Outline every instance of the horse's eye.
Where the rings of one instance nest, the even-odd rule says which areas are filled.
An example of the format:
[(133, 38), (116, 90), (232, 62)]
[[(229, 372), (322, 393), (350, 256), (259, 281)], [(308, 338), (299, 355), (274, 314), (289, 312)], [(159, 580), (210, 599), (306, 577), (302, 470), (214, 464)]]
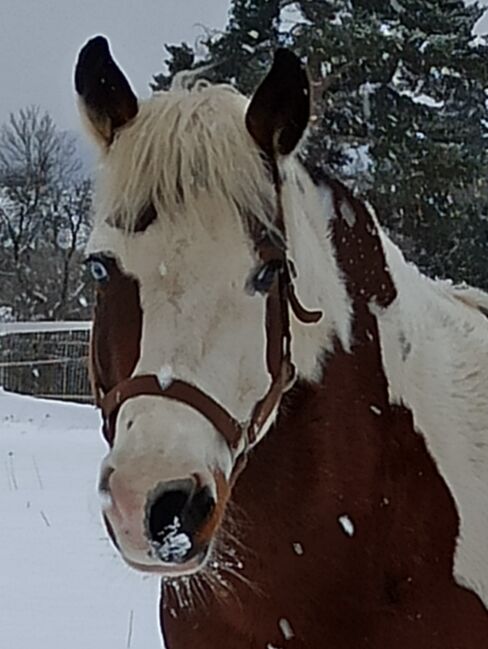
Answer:
[(87, 262), (92, 278), (98, 283), (105, 283), (109, 278), (109, 273), (104, 263), (98, 258), (89, 258)]
[(268, 292), (271, 288), (276, 275), (282, 267), (282, 262), (279, 260), (273, 260), (260, 267), (251, 279), (251, 287), (252, 291), (264, 294)]

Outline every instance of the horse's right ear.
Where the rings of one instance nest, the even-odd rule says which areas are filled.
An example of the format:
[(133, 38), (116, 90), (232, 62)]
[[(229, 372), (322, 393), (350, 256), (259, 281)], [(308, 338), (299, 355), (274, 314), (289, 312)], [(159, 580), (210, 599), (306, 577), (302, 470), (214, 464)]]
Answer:
[(292, 152), (301, 138), (308, 124), (310, 113), (310, 86), (306, 70), (302, 65), (300, 59), (287, 49), (278, 49), (275, 54), (273, 64), (268, 74), (257, 89), (248, 108), (246, 116), (246, 126), (255, 141), (268, 156), (286, 155)]
[(113, 140), (115, 132), (136, 116), (138, 109), (138, 101), (126, 78), (111, 56), (108, 42), (103, 36), (97, 36), (86, 43), (79, 54), (75, 69), (74, 81), (76, 91), (79, 97), (82, 115), (86, 117), (90, 130), (101, 145), (107, 148)]

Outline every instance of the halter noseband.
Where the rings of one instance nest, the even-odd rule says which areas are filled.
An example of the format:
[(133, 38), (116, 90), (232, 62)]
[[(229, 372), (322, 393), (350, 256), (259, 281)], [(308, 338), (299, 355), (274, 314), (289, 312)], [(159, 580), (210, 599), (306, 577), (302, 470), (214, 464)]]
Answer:
[(129, 399), (140, 396), (160, 396), (186, 404), (206, 418), (225, 439), (235, 460), (233, 475), (234, 479), (245, 463), (248, 452), (259, 440), (263, 427), (280, 403), (283, 395), (293, 382), (296, 372), (291, 356), (290, 308), (301, 323), (317, 323), (322, 317), (322, 311), (309, 311), (301, 305), (295, 293), (292, 276), (293, 267), (286, 254), (286, 235), (279, 186), (276, 182), (278, 201), (277, 227), (283, 243), (273, 243), (273, 239), (268, 238), (256, 243), (256, 250), (263, 264), (274, 262), (278, 265), (278, 271), (266, 296), (265, 330), (266, 334), (266, 364), (271, 380), (268, 390), (256, 404), (247, 422), (239, 422), (216, 400), (191, 383), (178, 379), (162, 383), (155, 374), (136, 375), (120, 382), (99, 400), (98, 404), (102, 410), (109, 439), (113, 439), (117, 414), (121, 405)]

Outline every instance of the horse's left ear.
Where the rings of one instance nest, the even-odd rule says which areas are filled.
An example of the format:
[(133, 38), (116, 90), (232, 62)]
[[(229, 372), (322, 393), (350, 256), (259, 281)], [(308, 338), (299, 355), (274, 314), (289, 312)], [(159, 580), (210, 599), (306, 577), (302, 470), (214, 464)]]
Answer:
[(111, 144), (116, 130), (123, 126), (138, 113), (138, 101), (125, 76), (113, 59), (110, 51), (108, 42), (103, 36), (97, 36), (86, 43), (79, 54), (75, 69), (74, 81), (76, 91), (79, 95), (82, 111), (87, 118), (90, 129), (102, 145), (107, 146)]
[(246, 119), (246, 127), (256, 142), (267, 155), (272, 156), (277, 154), (284, 155), (291, 153), (297, 145), (307, 126), (310, 114), (310, 86), (307, 74), (298, 57), (288, 50), (284, 49), (278, 49), (275, 54), (273, 64), (270, 71), (256, 91), (247, 110)]

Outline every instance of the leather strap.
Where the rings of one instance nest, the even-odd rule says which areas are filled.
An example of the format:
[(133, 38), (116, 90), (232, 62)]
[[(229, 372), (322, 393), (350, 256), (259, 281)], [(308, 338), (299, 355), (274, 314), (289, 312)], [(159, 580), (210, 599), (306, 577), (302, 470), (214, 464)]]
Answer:
[(232, 449), (237, 449), (243, 433), (241, 425), (214, 399), (194, 385), (178, 379), (172, 381), (168, 386), (162, 387), (155, 373), (130, 377), (121, 382), (108, 392), (102, 400), (101, 406), (105, 419), (113, 421), (121, 405), (127, 400), (137, 396), (161, 396), (181, 402), (193, 408), (202, 414), (223, 436)]

